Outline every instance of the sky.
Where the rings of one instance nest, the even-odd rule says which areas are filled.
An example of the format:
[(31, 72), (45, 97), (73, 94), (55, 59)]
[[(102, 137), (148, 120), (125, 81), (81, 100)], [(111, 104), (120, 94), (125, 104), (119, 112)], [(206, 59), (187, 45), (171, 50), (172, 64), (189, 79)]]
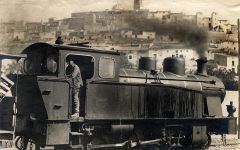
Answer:
[[(110, 10), (117, 2), (129, 1), (130, 0), (0, 0), (0, 21), (13, 20), (38, 21), (45, 21), (51, 17), (55, 17), (59, 19), (70, 17), (71, 13), (73, 12), (96, 11), (100, 11), (108, 9)], [(236, 24), (238, 18), (240, 18), (240, 0), (143, 0), (143, 9), (149, 9), (150, 11), (163, 10), (170, 10), (173, 12), (182, 12), (186, 14), (194, 14), (197, 12), (203, 12), (205, 17), (209, 17), (212, 12), (218, 12), (222, 19), (228, 19), (231, 23)]]

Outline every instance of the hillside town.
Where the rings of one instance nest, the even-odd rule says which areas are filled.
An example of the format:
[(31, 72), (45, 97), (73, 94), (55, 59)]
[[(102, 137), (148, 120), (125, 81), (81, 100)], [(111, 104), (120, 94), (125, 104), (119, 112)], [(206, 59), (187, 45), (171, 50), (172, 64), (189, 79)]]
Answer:
[[(71, 17), (61, 19), (49, 18), (48, 21), (28, 22), (21, 20), (15, 21), (0, 22), (0, 50), (9, 53), (20, 53), (23, 48), (32, 43), (37, 42), (45, 42), (54, 43), (57, 37), (59, 36), (63, 39), (64, 43), (76, 43), (89, 42), (89, 46), (95, 48), (109, 50), (117, 50), (126, 53), (129, 62), (132, 68), (137, 68), (139, 58), (144, 56), (155, 57), (158, 63), (158, 69), (161, 70), (163, 59), (168, 56), (180, 57), (184, 57), (186, 61), (186, 71), (192, 71), (196, 66), (195, 60), (199, 57), (198, 51), (196, 47), (188, 46), (183, 42), (171, 35), (163, 34), (158, 34), (157, 28), (151, 28), (152, 25), (146, 21), (157, 20), (160, 29), (164, 24), (169, 25), (169, 24), (180, 25), (186, 23), (191, 25), (193, 29), (190, 33), (195, 32), (195, 28), (200, 28), (207, 31), (207, 45), (203, 53), (211, 63), (219, 68), (224, 68), (237, 73), (238, 60), (237, 55), (238, 50), (237, 33), (237, 25), (232, 24), (227, 20), (221, 19), (220, 14), (213, 12), (206, 17), (201, 11), (191, 15), (179, 12), (165, 11), (150, 11), (142, 8), (142, 4), (141, 0), (132, 0), (130, 4), (126, 7), (121, 5), (121, 2), (119, 2), (109, 10), (93, 12), (75, 12), (71, 14)], [(147, 20), (136, 20), (134, 21), (145, 22), (147, 28), (137, 28), (131, 23), (130, 18), (144, 18)]]
[[(200, 147), (207, 150), (227, 149), (240, 149), (239, 109), (239, 68), (239, 26), (229, 20), (223, 18), (219, 12), (212, 12), (207, 15), (203, 11), (189, 14), (172, 10), (156, 10), (144, 9), (143, 0), (116, 0), (116, 4), (112, 8), (101, 11), (85, 11), (69, 12), (70, 17), (60, 19), (53, 16), (45, 20), (34, 21), (24, 20), (0, 20), (0, 122), (0, 148), (35, 149), (40, 150), (68, 148), (68, 143), (72, 148), (93, 149), (94, 144), (104, 141), (104, 145), (96, 145), (101, 149), (106, 147), (139, 148), (146, 143), (146, 149), (152, 143), (162, 149), (171, 149), (188, 146), (190, 140), (192, 145), (191, 150)], [(118, 133), (121, 137), (121, 142), (133, 132), (134, 134), (129, 141), (123, 143), (112, 141)], [(141, 67), (141, 59), (151, 60), (154, 69)], [(174, 63), (163, 61), (168, 59), (179, 60)], [(157, 138), (161, 133), (161, 138), (152, 140), (156, 131)], [(26, 135), (35, 135), (37, 140), (33, 140)], [(143, 141), (137, 137), (146, 136), (147, 141)], [(161, 147), (162, 142), (171, 148)], [(80, 87), (74, 87), (78, 79)], [(108, 134), (110, 127), (114, 134)], [(113, 120), (118, 123), (107, 124)], [(168, 137), (169, 131), (175, 133)], [(146, 122), (147, 128), (137, 128), (144, 126)], [(143, 134), (139, 129), (147, 131)], [(93, 121), (98, 121), (94, 127)], [(150, 131), (153, 127), (158, 129)], [(134, 121), (140, 120), (139, 124)], [(110, 144), (105, 143), (108, 139)], [(96, 139), (92, 138), (97, 134)], [(77, 72), (76, 77), (72, 77)], [(84, 144), (86, 138), (87, 145)], [(45, 142), (42, 147), (41, 142)]]

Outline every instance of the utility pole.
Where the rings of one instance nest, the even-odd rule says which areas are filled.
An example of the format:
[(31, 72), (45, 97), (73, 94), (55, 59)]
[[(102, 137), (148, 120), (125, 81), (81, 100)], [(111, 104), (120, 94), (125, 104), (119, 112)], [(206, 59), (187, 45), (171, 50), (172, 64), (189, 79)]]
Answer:
[(238, 139), (240, 139), (240, 19), (238, 19), (238, 118), (237, 116), (238, 120)]

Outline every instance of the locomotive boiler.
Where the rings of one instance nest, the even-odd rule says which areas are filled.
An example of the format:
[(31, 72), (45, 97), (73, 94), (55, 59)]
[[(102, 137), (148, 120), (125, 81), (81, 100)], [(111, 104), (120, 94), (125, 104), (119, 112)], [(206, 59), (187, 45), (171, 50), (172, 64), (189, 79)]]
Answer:
[[(207, 147), (211, 141), (211, 134), (236, 134), (236, 118), (232, 117), (225, 117), (222, 115), (221, 104), (225, 96), (225, 91), (223, 83), (218, 78), (206, 75), (206, 59), (201, 58), (197, 60), (198, 66), (196, 75), (186, 75), (184, 58), (170, 57), (164, 59), (163, 66), (163, 72), (157, 72), (155, 60), (151, 58), (141, 58), (140, 61), (139, 69), (128, 69), (120, 68), (121, 53), (114, 51), (100, 50), (76, 46), (41, 43), (35, 43), (26, 48), (23, 52), (27, 57), (24, 61), (24, 73), (17, 76), (17, 116), (16, 133), (19, 137), (16, 144), (19, 148), (26, 149), (27, 143), (32, 142), (36, 144), (36, 148), (48, 146), (54, 146), (55, 149), (92, 149), (131, 148), (144, 147), (150, 145), (176, 145), (180, 147)], [(76, 119), (71, 119), (72, 109), (72, 83), (67, 79), (65, 74), (66, 66), (66, 61), (69, 57), (80, 67), (84, 85), (80, 93), (80, 117)]]

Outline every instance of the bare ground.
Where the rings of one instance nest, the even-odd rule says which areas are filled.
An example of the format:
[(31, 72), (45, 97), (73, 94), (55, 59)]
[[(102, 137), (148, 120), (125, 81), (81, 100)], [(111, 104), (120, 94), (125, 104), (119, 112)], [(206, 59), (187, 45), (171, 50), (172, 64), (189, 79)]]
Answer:
[(209, 150), (240, 150), (240, 140), (239, 138), (238, 140), (236, 135), (227, 135), (226, 138), (226, 144), (224, 144), (224, 142), (222, 140), (221, 136), (217, 135), (213, 135), (212, 138), (212, 143), (210, 147), (209, 146)]

